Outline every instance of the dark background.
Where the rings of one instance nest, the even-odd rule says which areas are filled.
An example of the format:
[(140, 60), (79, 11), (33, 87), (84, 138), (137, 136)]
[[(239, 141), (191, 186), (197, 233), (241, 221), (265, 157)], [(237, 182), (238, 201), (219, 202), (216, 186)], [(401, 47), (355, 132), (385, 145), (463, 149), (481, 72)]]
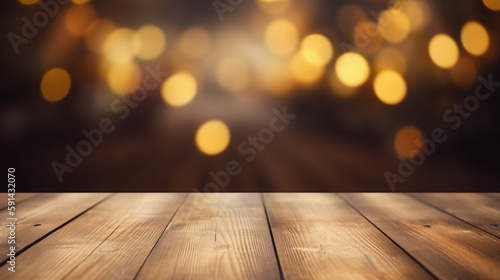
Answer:
[[(498, 48), (499, 12), (490, 11), (479, 1), (427, 1), (433, 14), (424, 28), (410, 34), (406, 41), (396, 46), (408, 50), (406, 79), (408, 86), (407, 98), (396, 106), (387, 106), (376, 99), (372, 90), (373, 74), (352, 98), (337, 98), (327, 87), (328, 73), (313, 87), (295, 87), (292, 93), (284, 97), (271, 96), (258, 92), (247, 98), (229, 94), (210, 84), (200, 90), (192, 103), (180, 108), (171, 108), (162, 101), (159, 89), (149, 92), (148, 97), (122, 122), (114, 112), (98, 111), (95, 99), (104, 86), (97, 76), (96, 64), (86, 65), (84, 58), (99, 58), (88, 51), (80, 38), (62, 38), (73, 41), (60, 56), (48, 49), (64, 13), (73, 3), (61, 6), (61, 10), (28, 44), (20, 46), (20, 52), (15, 54), (6, 35), (10, 32), (20, 33), (23, 15), (29, 18), (41, 8), (37, 5), (25, 6), (13, 0), (3, 4), (1, 21), (2, 99), (0, 107), (2, 166), (16, 168), (16, 191), (24, 192), (80, 191), (84, 192), (109, 191), (203, 191), (206, 184), (212, 180), (209, 173), (222, 171), (229, 160), (237, 160), (244, 170), (218, 191), (274, 192), (279, 191), (391, 191), (384, 178), (384, 171), (396, 172), (399, 162), (393, 148), (393, 137), (400, 127), (410, 124), (419, 128), (427, 138), (435, 127), (445, 128), (449, 137), (406, 181), (395, 186), (395, 191), (454, 191), (497, 191), (499, 178), (500, 100), (496, 92), (454, 132), (442, 119), (442, 113), (474, 92), (475, 85), (463, 89), (449, 79), (449, 72), (434, 65), (427, 54), (427, 43), (434, 34), (444, 32), (453, 37), (459, 46), (461, 54), (467, 54), (460, 43), (460, 29), (466, 21), (477, 20), (487, 28), (490, 36), (490, 47), (486, 55), (472, 58), (481, 76), (493, 75), (493, 80), (500, 80)], [(202, 26), (213, 33), (228, 26), (252, 30), (252, 16), (260, 10), (254, 1), (247, 0), (226, 14), (224, 21), (220, 21), (211, 1), (128, 1), (90, 1), (100, 18), (109, 18), (119, 26), (136, 29), (147, 23), (164, 28), (167, 39), (165, 54), (153, 62), (140, 62), (141, 68), (159, 63), (165, 72), (175, 71), (175, 64), (163, 58), (170, 52), (179, 33), (190, 26)], [(307, 31), (303, 35), (320, 31), (331, 40), (335, 53), (327, 69), (331, 68), (341, 51), (337, 45), (341, 42), (352, 43), (352, 38), (341, 31), (337, 22), (337, 13), (345, 3), (353, 3), (367, 11), (381, 11), (387, 7), (387, 1), (326, 1), (293, 1), (292, 6), (308, 19)], [(58, 181), (51, 167), (53, 161), (64, 162), (66, 145), (73, 147), (83, 138), (80, 130), (96, 128), (103, 117), (110, 117), (116, 127), (72, 173), (66, 173), (62, 182)], [(284, 107), (298, 117), (248, 164), (237, 151), (238, 144), (268, 125), (272, 108)], [(222, 154), (211, 157), (201, 154), (193, 143), (194, 133), (200, 124), (211, 118), (221, 119), (231, 128), (231, 144)], [(69, 94), (61, 102), (49, 103), (40, 96), (40, 81), (44, 73), (53, 67), (64, 67), (72, 76), (72, 85)], [(250, 31), (242, 34), (252, 39), (255, 34)], [(371, 63), (374, 54), (363, 54)], [(269, 21), (280, 16), (263, 15)]]

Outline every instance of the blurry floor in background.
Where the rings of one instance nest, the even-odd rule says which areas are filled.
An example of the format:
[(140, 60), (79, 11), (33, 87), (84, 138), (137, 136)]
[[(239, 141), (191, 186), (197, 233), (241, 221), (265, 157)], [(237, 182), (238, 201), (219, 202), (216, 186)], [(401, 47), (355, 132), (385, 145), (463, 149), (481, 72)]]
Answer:
[[(348, 139), (303, 132), (293, 127), (287, 127), (283, 132), (277, 133), (269, 144), (260, 142), (261, 151), (249, 144), (248, 137), (258, 135), (259, 130), (253, 129), (254, 134), (245, 134), (253, 128), (243, 129), (232, 135), (233, 142), (224, 153), (214, 158), (207, 157), (192, 149), (193, 141), (192, 137), (184, 137), (179, 133), (172, 137), (168, 134), (162, 135), (137, 134), (132, 137), (105, 142), (88, 157), (84, 157), (80, 166), (76, 167), (72, 173), (64, 173), (62, 182), (58, 183), (51, 166), (32, 162), (33, 166), (42, 166), (31, 172), (31, 176), (24, 176), (25, 169), (18, 169), (18, 178), (23, 191), (33, 191), (42, 186), (51, 191), (64, 191), (77, 189), (81, 191), (124, 191), (128, 192), (159, 191), (188, 192), (192, 191), (225, 192), (243, 191), (248, 192), (339, 192), (368, 191), (386, 192), (429, 191), (469, 191), (473, 189), (479, 191), (494, 190), (497, 186), (497, 176), (495, 172), (465, 164), (436, 155), (426, 158), (422, 166), (413, 166), (408, 160), (401, 161), (392, 156), (389, 157), (374, 147)], [(41, 162), (48, 158), (57, 158), (63, 161), (66, 155), (57, 149), (37, 157)], [(404, 179), (393, 184), (386, 177), (388, 171)], [(37, 180), (57, 183), (49, 185), (38, 184)], [(401, 162), (405, 162), (402, 175), (398, 175)], [(243, 145), (245, 153), (238, 152), (238, 145)]]

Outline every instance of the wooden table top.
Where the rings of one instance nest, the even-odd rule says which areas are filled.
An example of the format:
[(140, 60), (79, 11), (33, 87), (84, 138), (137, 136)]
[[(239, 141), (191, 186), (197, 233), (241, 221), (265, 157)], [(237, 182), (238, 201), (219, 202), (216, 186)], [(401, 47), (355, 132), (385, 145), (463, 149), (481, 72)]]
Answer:
[[(460, 193), (445, 194), (437, 193), (404, 194), (400, 193), (208, 193), (49, 193), (43, 194), (17, 193), (16, 198), (16, 273), (9, 272), (6, 256), (10, 246), (7, 241), (10, 232), (4, 225), (0, 230), (0, 247), (3, 260), (0, 269), (0, 279), (293, 279), (500, 279), (500, 194)], [(9, 216), (6, 193), (1, 195), (0, 220), (3, 226)]]

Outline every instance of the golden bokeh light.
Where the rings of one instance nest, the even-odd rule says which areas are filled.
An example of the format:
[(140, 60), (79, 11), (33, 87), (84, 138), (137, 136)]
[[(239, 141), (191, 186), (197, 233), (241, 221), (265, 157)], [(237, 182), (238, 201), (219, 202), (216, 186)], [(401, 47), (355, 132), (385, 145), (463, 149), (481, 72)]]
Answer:
[(62, 100), (68, 93), (71, 87), (71, 80), (70, 76), (67, 71), (61, 68), (53, 68), (46, 73), (43, 77), (41, 83), (41, 91), (43, 98), (47, 101), (52, 102), (56, 102)]
[(277, 55), (283, 56), (290, 55), (296, 48), (298, 43), (299, 35), (296, 27), (290, 22), (286, 20), (275, 20), (268, 25), (265, 32), (265, 40), (267, 48), (273, 53)]
[(458, 59), (459, 55), (459, 50), (457, 45), (453, 39), (449, 36), (441, 33), (434, 36), (430, 41), (428, 50), (431, 58), (434, 63), (438, 66), (445, 69), (453, 67), (456, 63)]
[(68, 9), (65, 15), (65, 22), (67, 29), (72, 35), (76, 36), (80, 36), (84, 35), (86, 28), (93, 22), (97, 15), (97, 13), (94, 8), (85, 4), (80, 5), (74, 5)]
[(219, 120), (209, 120), (201, 125), (196, 132), (195, 139), (195, 143), (198, 149), (203, 153), (211, 156), (219, 154), (225, 150), (229, 144), (231, 138), (230, 131), (227, 125), (223, 122)]
[(211, 47), (212, 41), (210, 34), (206, 29), (199, 27), (191, 27), (184, 32), (181, 36), (179, 40), (178, 46), (182, 54), (187, 57), (193, 59), (197, 59), (201, 58), (206, 55), (209, 51)]
[(178, 107), (183, 106), (187, 104), (192, 101), (195, 96), (197, 92), (197, 84), (196, 80), (193, 75), (187, 72), (179, 72), (169, 77), (163, 82), (162, 87), (162, 97), (164, 101), (168, 104), (172, 106)]
[(324, 36), (320, 34), (311, 34), (304, 38), (301, 43), (300, 51), (305, 59), (310, 63), (319, 66), (325, 66), (332, 59), (333, 55), (333, 48), (329, 40)]
[(417, 128), (410, 125), (408, 125), (401, 128), (397, 133), (394, 139), (394, 148), (396, 153), (401, 156), (405, 158), (409, 158), (414, 153), (419, 151), (421, 147), (421, 144), (423, 140), (423, 135), (421, 131)]
[(116, 29), (116, 25), (112, 21), (105, 19), (96, 19), (88, 25), (85, 31), (84, 38), (86, 46), (92, 51), (99, 54), (103, 52), (104, 43), (107, 37), (112, 31)]
[(459, 60), (454, 67), (450, 69), (450, 75), (452, 80), (458, 87), (463, 88), (467, 88), (471, 87), (475, 84), (477, 75), (477, 69), (473, 61), (469, 57), (465, 56), (460, 56)]
[(404, 41), (410, 32), (410, 20), (407, 15), (399, 10), (390, 9), (384, 11), (379, 15), (378, 20), (378, 26), (381, 34), (383, 38), (387, 40), (388, 42), (396, 44)]
[(335, 71), (335, 68), (333, 68), (329, 76), (328, 85), (329, 88), (334, 95), (341, 98), (347, 98), (352, 96), (356, 93), (357, 89), (356, 87), (351, 87), (347, 86), (340, 81)]
[(84, 4), (88, 2), (90, 2), (90, 0), (72, 0), (73, 3), (78, 4)]
[(468, 21), (463, 27), (461, 31), (461, 40), (462, 44), (466, 50), (472, 55), (479, 56), (483, 54), (488, 50), (489, 44), (490, 39), (487, 31), (480, 23), (473, 21)]
[(20, 3), (24, 5), (30, 5), (34, 4), (38, 2), (38, 0), (19, 0)]
[(166, 38), (162, 30), (156, 26), (152, 25), (146, 25), (141, 27), (137, 30), (133, 36), (132, 41), (132, 47), (134, 52), (140, 59), (145, 60), (152, 60), (156, 58), (161, 55), (165, 48), (166, 44)]
[(229, 92), (237, 93), (242, 91), (246, 89), (250, 82), (250, 71), (248, 66), (246, 62), (238, 58), (232, 57), (227, 57), (220, 62), (216, 70), (216, 74), (217, 80), (220, 86), (224, 89)]
[(408, 158), (414, 153), (419, 151), (421, 147), (423, 139), (424, 138), (422, 132), (417, 128), (411, 125), (401, 127), (394, 138), (394, 149), (398, 155), (403, 157)]
[(316, 82), (323, 76), (324, 72), (324, 67), (313, 64), (304, 58), (301, 52), (297, 52), (292, 58), (290, 65), (290, 71), (292, 76), (299, 84), (306, 85), (310, 85)]
[(374, 67), (377, 73), (386, 70), (393, 70), (399, 73), (403, 74), (406, 72), (407, 64), (406, 58), (403, 53), (396, 48), (388, 46), (384, 48), (379, 52), (375, 58), (374, 63)]
[(264, 11), (270, 14), (275, 15), (280, 14), (284, 12), (289, 8), (291, 0), (259, 0), (258, 3), (260, 8)]
[(335, 72), (340, 81), (345, 85), (349, 87), (357, 87), (365, 83), (368, 78), (370, 73), (370, 69), (368, 63), (364, 57), (359, 54), (352, 52), (347, 52), (338, 58), (335, 64)]
[(500, 0), (483, 0), (484, 5), (489, 9), (493, 11), (499, 11), (500, 9)]
[(133, 59), (134, 55), (133, 43), (133, 38), (135, 33), (133, 30), (125, 28), (119, 28), (110, 33), (107, 37), (104, 43), (104, 54), (107, 60), (113, 63), (124, 63), (129, 62)]
[(401, 75), (394, 71), (390, 70), (385, 71), (381, 72), (375, 77), (373, 86), (375, 93), (379, 100), (386, 104), (390, 105), (394, 105), (398, 104), (405, 98), (407, 91), (407, 86), (405, 81)]
[(136, 63), (132, 62), (128, 62), (123, 64), (117, 64), (111, 65), (108, 70), (107, 79), (108, 84), (111, 90), (116, 94), (121, 95), (130, 94), (136, 87), (140, 85), (141, 79), (141, 71), (139, 67)]

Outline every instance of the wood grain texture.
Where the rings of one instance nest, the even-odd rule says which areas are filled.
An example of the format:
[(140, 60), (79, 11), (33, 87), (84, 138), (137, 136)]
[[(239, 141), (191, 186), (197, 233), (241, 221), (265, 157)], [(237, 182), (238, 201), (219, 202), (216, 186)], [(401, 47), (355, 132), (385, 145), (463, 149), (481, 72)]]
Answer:
[[(100, 193), (71, 193), (61, 194), (52, 193), (48, 194), (41, 194), (28, 200), (21, 204), (16, 204), (16, 216), (18, 220), (16, 222), (16, 251), (18, 252), (50, 232), (106, 198), (110, 194)], [(6, 240), (9, 235), (9, 231), (4, 225), (7, 221), (7, 217), (10, 217), (6, 208), (0, 212), (0, 219), (2, 226), (0, 229), (0, 240)], [(7, 249), (11, 246), (6, 242), (0, 242), (0, 251), (2, 254), (2, 260), (4, 260), (6, 255)]]
[(180, 194), (118, 194), (98, 205), (46, 238), (36, 244), (17, 258), (17, 271), (13, 276), (6, 270), (0, 270), (0, 279), (6, 279), (7, 275), (12, 279), (61, 279), (66, 277), (70, 279), (126, 279), (135, 275), (165, 228), (173, 214), (181, 202), (184, 195)]
[(422, 279), (432, 279), (423, 269), (365, 219), (339, 198), (332, 194), (265, 194), (264, 196), (274, 240), (285, 279)]
[[(16, 205), (22, 203), (20, 202), (25, 202), (25, 201), (38, 195), (37, 193), (15, 193), (15, 201)], [(8, 203), (8, 193), (0, 193), (0, 210), (2, 210), (7, 207)]]
[[(142, 198), (141, 205), (137, 208), (115, 229), (113, 233), (104, 240), (95, 251), (76, 267), (65, 279), (81, 279), (85, 278), (94, 279), (120, 279), (127, 278), (132, 279), (137, 273), (140, 267), (158, 240), (183, 200), (185, 194), (149, 194)], [(93, 219), (90, 215), (82, 218), (82, 224), (87, 219)]]
[[(289, 193), (273, 194), (237, 193), (204, 193), (182, 194), (171, 193), (97, 194), (87, 193), (67, 194), (47, 193), (18, 196), (24, 199), (16, 203), (17, 224), (16, 235), (16, 274), (9, 272), (5, 261), (0, 266), (0, 279), (220, 279), (290, 279), (295, 280), (330, 279), (428, 279), (433, 277), (441, 279), (497, 279), (500, 274), (500, 237), (496, 225), (500, 216), (500, 201), (497, 194), (470, 193), (366, 194)], [(307, 177), (297, 176), (285, 168), (271, 166), (272, 172), (265, 178), (251, 176), (252, 172), (244, 172), (231, 178), (231, 183), (246, 188), (272, 180), (282, 185), (307, 182)], [(0, 210), (0, 239), (7, 240), (8, 230), (4, 226), (9, 211)], [(249, 171), (267, 168), (257, 159), (243, 168)], [(0, 242), (1, 253), (6, 254), (8, 242)], [(188, 172), (180, 177), (190, 177)]]
[(500, 274), (500, 240), (493, 236), (438, 210), (404, 194), (342, 194), (341, 195), (389, 237), (397, 243), (435, 275), (442, 279), (497, 279)]
[(190, 194), (186, 201), (176, 215), (139, 273), (137, 279), (280, 279), (280, 275), (265, 214), (260, 196), (256, 194), (247, 193), (241, 194)]
[(477, 227), (498, 237), (500, 237), (500, 201), (480, 194), (468, 193), (449, 193), (445, 194), (431, 193), (418, 193), (410, 195), (426, 202), (439, 209), (463, 220)]

